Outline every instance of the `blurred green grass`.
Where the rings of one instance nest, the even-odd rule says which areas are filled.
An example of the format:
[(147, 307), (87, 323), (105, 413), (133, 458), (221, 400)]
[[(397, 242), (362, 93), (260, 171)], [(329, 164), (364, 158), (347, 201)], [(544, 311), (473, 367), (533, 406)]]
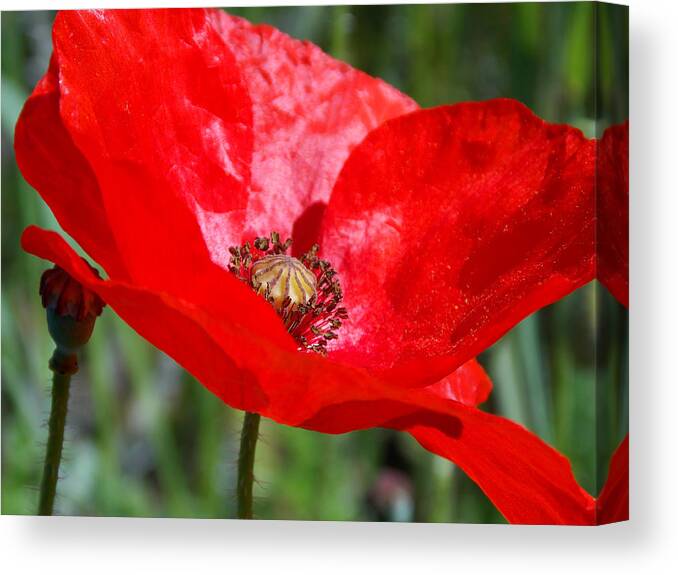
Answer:
[[(577, 125), (589, 136), (599, 135), (607, 125), (626, 120), (628, 108), (628, 9), (587, 3), (522, 3), (518, 4), (240, 8), (229, 10), (253, 21), (269, 23), (296, 37), (309, 39), (337, 57), (400, 88), (425, 106), (504, 96), (518, 98), (546, 120)], [(193, 517), (232, 517), (234, 513), (234, 473), (241, 414), (227, 407), (107, 310), (99, 322), (74, 379), (57, 512), (70, 515)], [(608, 459), (628, 427), (628, 314), (598, 284), (591, 284), (522, 322), (480, 358), (494, 380), (495, 390), (484, 408), (522, 423), (567, 455), (582, 486), (595, 495), (606, 478)], [(256, 514), (263, 518), (348, 520), (398, 519), (423, 521), (502, 522), (502, 518), (475, 485), (455, 466), (422, 450), (410, 437), (384, 430), (369, 430), (341, 436), (323, 435), (264, 422), (257, 458)], [(21, 252), (18, 242), (22, 228), (31, 223), (58, 229), (52, 214), (19, 175), (12, 152), (13, 127), (24, 100), (48, 64), (50, 49), (51, 12), (4, 12), (2, 18), (2, 514), (32, 514), (35, 510), (49, 396), (49, 375), (46, 364), (52, 350), (36, 290), (44, 263)], [(402, 489), (386, 506), (374, 504), (375, 494), (389, 470), (396, 470)]]

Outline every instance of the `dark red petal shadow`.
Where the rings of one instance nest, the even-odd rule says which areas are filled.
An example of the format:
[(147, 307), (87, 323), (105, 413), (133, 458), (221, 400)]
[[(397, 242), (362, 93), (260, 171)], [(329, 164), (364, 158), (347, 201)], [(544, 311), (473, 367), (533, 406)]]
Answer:
[(335, 186), (323, 222), (322, 244), (325, 255), (340, 273), (350, 317), (332, 354), (336, 359), (364, 366), (401, 385), (423, 385), (437, 380), (482, 351), (528, 314), (553, 302), (594, 278), (594, 200), (593, 196), (595, 144), (573, 128), (545, 123), (516, 101), (496, 100), (418, 111), (390, 121), (374, 131), (352, 152)]
[[(584, 494), (573, 478), (566, 460), (534, 435), (511, 423), (442, 397), (440, 391), (423, 389), (406, 390), (383, 384), (364, 371), (337, 364), (313, 354), (303, 354), (251, 332), (249, 325), (232, 322), (224, 318), (216, 319), (198, 306), (164, 293), (159, 293), (117, 281), (102, 281), (95, 276), (87, 265), (57, 234), (32, 227), (23, 232), (22, 244), (28, 252), (55, 262), (103, 299), (142, 336), (172, 357), (199, 379), (212, 392), (236, 408), (256, 411), (281, 423), (332, 433), (339, 433), (375, 426), (385, 426), (410, 431), (427, 448), (454, 461), (474, 478), (510, 521), (530, 523), (549, 522), (583, 522), (594, 502)], [(466, 377), (473, 377), (479, 368), (470, 363)]]
[[(264, 235), (273, 229), (291, 238), (293, 223), (311, 206), (324, 204), (349, 153), (368, 133), (386, 120), (416, 109), (415, 102), (389, 85), (328, 56), (312, 43), (299, 41), (267, 25), (253, 25), (245, 20), (215, 10), (213, 15), (237, 61), (252, 101), (253, 110), (254, 142), (251, 192), (248, 199), (247, 230), (251, 235)], [(297, 253), (305, 252), (317, 238), (317, 219), (312, 219), (297, 227), (294, 248)], [(240, 239), (229, 234), (219, 223), (221, 215), (208, 216), (213, 223), (208, 241), (218, 246), (238, 244)]]
[(597, 277), (621, 304), (628, 308), (629, 273), (628, 269), (629, 235), (629, 126), (628, 121), (623, 124), (610, 127), (604, 133), (598, 144), (597, 197), (598, 222), (597, 227)]
[(629, 520), (629, 439), (628, 434), (618, 447), (611, 458), (607, 480), (597, 500), (597, 524), (601, 525), (616, 522)]
[(444, 409), (417, 409), (416, 404), (427, 396), (424, 390), (401, 390), (409, 402), (406, 406), (399, 402), (375, 401), (350, 401), (325, 407), (301, 427), (332, 433), (339, 432), (336, 422), (344, 419), (350, 414), (363, 426), (374, 419), (375, 409), (383, 408), (382, 413), (391, 413), (393, 418), (378, 425), (411, 433), (424, 448), (459, 465), (479, 486), (509, 522), (529, 524), (563, 524), (592, 525), (595, 521), (595, 500), (578, 485), (574, 477), (568, 460), (528, 430), (508, 420), (453, 401), (443, 401)]
[(563, 524), (590, 525), (594, 523), (595, 500), (579, 486), (574, 477), (568, 460), (528, 430), (506, 419), (457, 404), (450, 411), (458, 417), (462, 426), (460, 437), (454, 438), (440, 426), (431, 425), (431, 417), (419, 423), (408, 423), (396, 427), (410, 432), (424, 448), (458, 464), (478, 485), (509, 522), (531, 524)]

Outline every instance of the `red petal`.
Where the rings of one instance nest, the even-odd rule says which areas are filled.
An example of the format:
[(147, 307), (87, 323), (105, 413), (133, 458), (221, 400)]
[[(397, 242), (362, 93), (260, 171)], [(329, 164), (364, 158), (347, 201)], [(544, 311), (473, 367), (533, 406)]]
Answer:
[[(365, 371), (297, 352), (269, 305), (210, 262), (196, 218), (208, 230), (207, 213), (229, 213), (227, 224), (238, 230), (248, 204), (249, 102), (229, 54), (203, 11), (69, 13), (59, 16), (54, 30), (61, 88), (58, 112), (75, 148), (96, 177), (108, 221), (131, 281), (101, 281), (58, 236), (32, 228), (23, 235), (24, 249), (58, 263), (87, 287), (100, 295), (139, 333), (180, 362), (218, 396), (235, 407), (256, 411), (283, 423), (337, 433), (381, 424), (409, 430), (439, 453), (453, 458), (479, 482), (509, 519), (523, 521), (578, 521), (588, 513), (590, 501), (580, 494), (564, 459), (531, 435), (522, 438), (511, 423), (486, 422), (487, 415), (440, 396), (441, 388), (406, 391), (382, 384)], [(532, 482), (530, 489), (516, 490), (508, 478), (507, 459), (515, 465), (521, 482)], [(549, 160), (555, 164), (578, 146), (573, 134)], [(561, 284), (549, 286), (551, 295), (575, 282), (566, 272)], [(467, 272), (471, 284), (482, 283), (484, 270)], [(544, 191), (555, 202), (562, 190), (553, 184)], [(546, 161), (535, 144), (530, 150), (537, 165)], [(471, 144), (471, 163), (484, 160)], [(512, 445), (518, 445), (523, 459), (513, 460)], [(508, 187), (525, 202), (529, 193)], [(528, 465), (531, 458), (546, 471), (536, 471)]]
[[(410, 406), (400, 403), (406, 394), (381, 384), (364, 371), (331, 362), (316, 354), (300, 353), (278, 320), (280, 334), (261, 334), (258, 324), (268, 319), (240, 298), (240, 287), (252, 294), (251, 290), (230, 276), (233, 281), (223, 285), (225, 299), (234, 300), (219, 316), (207, 311), (198, 303), (115, 280), (102, 281), (58, 234), (29, 226), (22, 235), (22, 246), (28, 252), (56, 263), (84, 286), (97, 294), (142, 336), (172, 357), (192, 373), (209, 389), (233, 407), (257, 411), (277, 421), (291, 425), (299, 425), (311, 419), (326, 407), (378, 400), (379, 408), (363, 413), (349, 409), (336, 416), (324, 418), (317, 424), (325, 431), (339, 433), (384, 422), (409, 412)], [(429, 392), (418, 392), (424, 402), (417, 409), (427, 405), (441, 405), (451, 403)], [(256, 297), (264, 309), (276, 314), (263, 298)]]
[(24, 106), (16, 126), (14, 143), (17, 163), (25, 179), (36, 189), (51, 208), (63, 229), (76, 239), (83, 249), (111, 275), (126, 277), (126, 270), (118, 254), (114, 236), (109, 226), (98, 184), (90, 166), (75, 146), (59, 115), (60, 88), (58, 82), (58, 67), (53, 57), (48, 71), (36, 87)]
[[(86, 287), (95, 292), (141, 335), (167, 353), (197, 377), (207, 388), (234, 407), (258, 412), (282, 423), (332, 433), (338, 433), (375, 426), (387, 426), (409, 431), (429, 449), (456, 462), (475, 479), (510, 521), (525, 522), (586, 522), (592, 502), (575, 483), (565, 459), (527, 431), (507, 421), (443, 398), (428, 390), (403, 390), (378, 382), (364, 371), (337, 364), (314, 354), (302, 354), (276, 340), (264, 339), (251, 331), (252, 325), (237, 323), (238, 316), (216, 318), (195, 305), (163, 293), (157, 293), (117, 281), (103, 281), (96, 277), (88, 266), (56, 233), (28, 227), (22, 239), (24, 249), (58, 264)], [(477, 369), (471, 365), (468, 375)]]
[[(197, 218), (203, 210), (228, 212), (233, 220), (244, 217), (252, 145), (250, 101), (232, 56), (204, 10), (123, 10), (115, 11), (61, 12), (56, 19), (53, 33), (61, 90), (59, 104), (61, 121), (98, 181), (105, 213), (130, 276), (136, 284), (176, 292), (183, 290), (188, 278), (210, 273), (211, 263)], [(96, 218), (87, 218), (88, 211), (78, 215), (84, 226), (98, 227)], [(62, 196), (51, 200), (55, 210)]]
[[(197, 376), (204, 368), (197, 369), (193, 360), (186, 362), (182, 358), (202, 355), (201, 337), (191, 333), (196, 329), (183, 328), (175, 317), (180, 311), (190, 323), (193, 315), (209, 317), (209, 324), (231, 326), (235, 346), (229, 351), (235, 359), (244, 354), (251, 354), (250, 350), (268, 346), (295, 351), (297, 346), (284, 328), (273, 308), (262, 298), (228, 272), (216, 266), (211, 276), (195, 276), (182, 291), (189, 297), (184, 299), (164, 291), (155, 291), (119, 280), (103, 282), (94, 275), (89, 267), (58, 234), (32, 226), (23, 231), (22, 246), (28, 252), (57, 264), (102, 298), (133, 328), (180, 363), (189, 363), (185, 366)], [(216, 374), (224, 361), (213, 361), (213, 369)], [(252, 340), (239, 336), (240, 332), (250, 334)], [(210, 382), (201, 380), (209, 387)]]
[[(55, 65), (42, 83), (51, 86), (50, 104), (35, 121), (27, 112), (22, 123), (25, 144), (18, 151), (24, 170), (55, 212), (70, 214), (74, 223), (64, 222), (66, 228), (113, 277), (132, 277), (136, 283), (177, 292), (185, 276), (208, 273), (209, 264), (203, 243), (207, 241), (212, 259), (225, 266), (229, 257), (227, 248), (240, 242), (244, 233), (264, 235), (273, 229), (296, 237), (295, 248), (300, 250), (316, 239), (318, 225), (332, 184), (351, 148), (383, 120), (417, 107), (414, 102), (391, 87), (327, 56), (311, 44), (297, 41), (267, 26), (256, 26), (218, 11), (188, 10), (64, 12), (58, 15), (54, 29)], [(41, 169), (52, 162), (73, 179), (73, 174), (84, 179), (54, 186)], [(31, 156), (29, 146), (39, 142), (48, 160)], [(252, 159), (252, 94), (256, 139)], [(123, 263), (109, 264), (118, 249)], [(99, 237), (111, 229), (116, 240)], [(236, 51), (238, 66), (225, 42)], [(249, 169), (252, 162), (254, 173), (251, 188)]]
[[(252, 188), (248, 206), (249, 233), (253, 235), (264, 235), (275, 229), (285, 237), (295, 235), (293, 249), (302, 254), (316, 240), (323, 207), (345, 160), (352, 148), (360, 142), (368, 132), (388, 119), (416, 109), (416, 103), (387, 84), (330, 57), (313, 44), (296, 40), (269, 26), (252, 24), (242, 19), (215, 12), (223, 35), (235, 56), (252, 100), (255, 138), (252, 171)], [(238, 243), (237, 238), (224, 234), (218, 241), (226, 245)], [(310, 213), (293, 228), (293, 224), (308, 209)], [(215, 222), (215, 232), (224, 228)]]
[(608, 128), (598, 144), (598, 170), (597, 193), (598, 206), (597, 245), (598, 261), (597, 274), (599, 279), (622, 305), (628, 307), (628, 290), (629, 212), (628, 149), (629, 125), (628, 122)]
[(611, 459), (607, 480), (599, 496), (597, 503), (597, 525), (611, 523), (629, 520), (629, 441), (628, 434), (618, 447)]
[[(327, 405), (311, 419), (303, 423), (302, 427), (332, 433), (344, 432), (344, 423), (349, 417), (357, 428), (378, 425), (409, 432), (428, 450), (456, 463), (475, 481), (509, 522), (531, 524), (571, 524), (592, 525), (595, 518), (595, 500), (579, 486), (574, 477), (568, 460), (528, 430), (508, 420), (453, 401), (441, 400), (422, 390), (391, 389), (378, 400), (347, 401)], [(393, 399), (386, 401), (389, 392)], [(403, 399), (398, 402), (398, 392)], [(392, 419), (383, 421), (390, 414)]]
[(374, 131), (352, 152), (336, 184), (323, 222), (322, 253), (339, 271), (350, 316), (334, 351), (334, 358), (385, 372), (392, 381), (406, 385), (426, 384), (446, 375), (490, 345), (521, 319), (591, 280), (594, 272), (594, 144), (573, 128), (546, 124), (516, 101), (498, 100), (421, 110), (390, 121)]
[(492, 390), (492, 382), (481, 365), (474, 359), (465, 363), (454, 372), (440, 381), (425, 388), (428, 391), (444, 398), (454, 400), (468, 406), (474, 407), (486, 401)]
[(254, 298), (262, 303), (261, 309), (241, 299), (240, 287), (251, 294), (251, 290), (224, 271), (225, 277), (235, 281), (224, 283), (221, 287), (223, 296), (229, 303), (217, 315), (210, 309), (208, 313), (197, 303), (116, 280), (103, 281), (95, 276), (89, 267), (64, 241), (58, 234), (29, 226), (22, 235), (22, 246), (28, 252), (56, 263), (84, 286), (96, 293), (142, 336), (168, 354), (192, 373), (211, 391), (236, 408), (252, 410), (264, 409), (268, 401), (262, 385), (257, 381), (284, 383), (279, 376), (277, 354), (287, 360), (289, 354), (297, 355), (296, 345), (278, 321), (271, 325), (272, 332), (261, 335), (258, 326), (267, 322), (266, 312), (276, 314), (263, 298)]
[(576, 482), (567, 459), (524, 428), (506, 419), (451, 402), (450, 412), (459, 419), (462, 428), (457, 437), (430, 423), (435, 420), (431, 415), (412, 425), (406, 418), (397, 422), (395, 427), (409, 431), (426, 449), (455, 462), (474, 480), (509, 522), (529, 524), (593, 524), (595, 501)]

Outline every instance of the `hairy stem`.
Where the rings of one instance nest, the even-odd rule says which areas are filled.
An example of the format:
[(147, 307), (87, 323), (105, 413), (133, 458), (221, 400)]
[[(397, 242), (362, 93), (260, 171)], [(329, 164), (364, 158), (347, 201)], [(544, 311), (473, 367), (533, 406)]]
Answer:
[(68, 404), (71, 373), (60, 373), (55, 370), (53, 378), (51, 410), (48, 427), (49, 431), (40, 491), (38, 515), (52, 515), (62, 453), (64, 433)]
[(252, 496), (254, 476), (253, 472), (255, 455), (260, 419), (260, 415), (255, 413), (246, 412), (244, 417), (241, 435), (240, 449), (238, 463), (237, 500), (237, 516), (241, 519), (252, 519), (253, 515), (253, 500)]

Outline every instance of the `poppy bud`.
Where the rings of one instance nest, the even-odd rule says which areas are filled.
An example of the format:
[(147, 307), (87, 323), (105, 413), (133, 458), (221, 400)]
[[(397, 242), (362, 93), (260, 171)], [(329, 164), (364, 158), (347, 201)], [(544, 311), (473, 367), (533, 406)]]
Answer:
[[(77, 351), (89, 341), (97, 318), (101, 313), (105, 304), (98, 295), (84, 287), (57, 265), (43, 273), (40, 284), (40, 292), (43, 307), (46, 308), (48, 329), (56, 348), (49, 365), (53, 371), (65, 374), (72, 374), (78, 372)], [(92, 268), (97, 277), (99, 273)]]

